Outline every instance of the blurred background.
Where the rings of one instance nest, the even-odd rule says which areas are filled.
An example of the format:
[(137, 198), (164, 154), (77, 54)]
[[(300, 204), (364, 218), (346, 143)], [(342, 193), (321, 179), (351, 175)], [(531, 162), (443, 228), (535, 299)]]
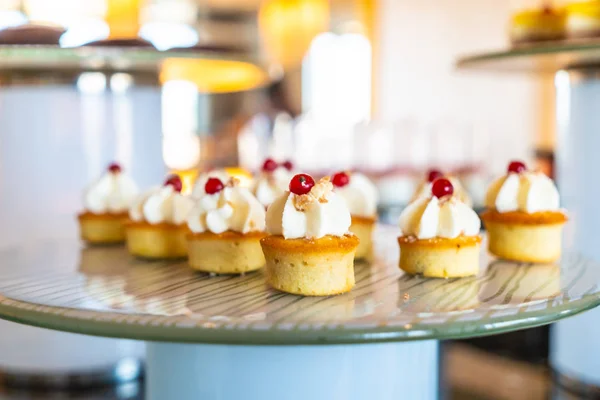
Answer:
[[(260, 80), (252, 65), (231, 63), (225, 76), (219, 60), (199, 65), (193, 61), (174, 58), (161, 65), (161, 133), (161, 160), (169, 170), (190, 171), (238, 165), (250, 171), (256, 170), (267, 156), (292, 159), (300, 169), (318, 174), (344, 169), (359, 169), (376, 179), (384, 205), (405, 205), (426, 168), (436, 167), (460, 177), (479, 207), (482, 201), (485, 183), (512, 158), (525, 158), (551, 173), (552, 148), (554, 143), (553, 86), (552, 78), (462, 74), (453, 68), (457, 54), (503, 46), (508, 42), (507, 23), (517, 4), (507, 1), (463, 1), (454, 5), (439, 1), (335, 0), (229, 0), (225, 1), (187, 0), (7, 0), (0, 2), (0, 27), (12, 27), (29, 22), (60, 27), (66, 32), (57, 40), (62, 47), (74, 47), (105, 39), (142, 38), (162, 51), (177, 48), (199, 48), (261, 60), (269, 81)], [(77, 87), (82, 97), (99, 97), (109, 90), (116, 98), (141, 77), (124, 74), (107, 77), (91, 73), (78, 76)], [(124, 130), (123, 116), (111, 116), (117, 126), (100, 128), (106, 136), (110, 130)], [(117, 142), (120, 153), (113, 156), (127, 165), (125, 144)], [(92, 120), (100, 105), (91, 105), (81, 115)]]
[[(46, 68), (56, 60), (52, 56), (35, 66), (4, 66), (0, 71), (0, 219), (5, 227), (0, 233), (6, 246), (49, 237), (77, 238), (75, 214), (81, 207), (81, 190), (113, 160), (120, 162), (143, 188), (155, 183), (169, 170), (181, 174), (188, 189), (200, 172), (216, 168), (233, 168), (241, 175), (258, 170), (266, 157), (292, 160), (299, 169), (319, 176), (343, 169), (362, 170), (374, 180), (380, 192), (382, 220), (393, 222), (429, 168), (435, 167), (459, 177), (473, 198), (475, 209), (482, 206), (486, 186), (494, 175), (501, 173), (510, 159), (522, 159), (552, 176), (555, 141), (554, 77), (538, 75), (469, 74), (455, 70), (458, 55), (511, 45), (510, 21), (516, 14), (560, 5), (566, 2), (478, 0), (419, 0), (0, 0), (0, 44), (46, 45), (85, 50), (96, 44), (125, 49), (117, 66), (99, 68), (92, 60), (75, 68)], [(546, 393), (547, 328), (454, 345), (447, 355), (449, 384), (465, 398), (535, 398)], [(153, 48), (165, 55), (160, 61), (142, 63), (134, 50)], [(487, 386), (469, 379), (475, 375), (469, 371), (487, 371)], [(177, 56), (189, 51), (203, 55), (193, 60)], [(500, 360), (475, 348), (510, 356)], [(528, 364), (502, 363), (515, 358)], [(509, 372), (522, 367), (519, 377)]]

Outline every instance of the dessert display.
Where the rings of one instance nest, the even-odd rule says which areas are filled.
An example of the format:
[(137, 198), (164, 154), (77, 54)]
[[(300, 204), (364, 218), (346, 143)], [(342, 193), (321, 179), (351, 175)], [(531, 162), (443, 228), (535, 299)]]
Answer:
[(127, 218), (129, 208), (138, 193), (138, 189), (134, 181), (123, 172), (120, 165), (113, 163), (107, 168), (106, 172), (86, 189), (84, 195), (84, 212), (78, 215), (80, 230), (80, 235), (83, 240), (91, 244), (103, 244), (122, 243), (125, 239), (125, 231), (124, 224)]
[(438, 178), (433, 182), (430, 196), (421, 196), (408, 205), (400, 217), (400, 227), (402, 236), (398, 238), (400, 249), (399, 267), (406, 272), (412, 274), (421, 274), (426, 277), (447, 278), (470, 276), (477, 274), (479, 267), (479, 254), (481, 239), (479, 235), (480, 227), (480, 221), (476, 213), (455, 194), (453, 184), (447, 178)]
[(283, 194), (287, 190), (290, 180), (293, 176), (292, 172), (293, 168), (291, 161), (286, 161), (282, 163), (278, 163), (272, 159), (269, 158), (264, 161), (260, 175), (258, 177), (254, 183), (252, 190), (257, 198), (264, 207), (268, 207), (275, 199)]
[(181, 194), (182, 184), (181, 179), (176, 175), (171, 175), (165, 182), (163, 186), (154, 188), (139, 196), (133, 203), (129, 212), (129, 220), (126, 227), (127, 246), (130, 254), (144, 258), (159, 259), (186, 258), (187, 254), (187, 242), (186, 238), (187, 228), (185, 223), (189, 213), (195, 203), (190, 197)]
[(559, 194), (553, 181), (541, 172), (527, 170), (525, 164), (519, 161), (514, 161), (509, 164), (506, 175), (499, 178), (490, 185), (486, 197), (486, 205), (487, 209), (482, 215), (489, 239), (488, 244), (490, 253), (500, 258), (513, 261), (549, 263), (558, 259), (561, 254), (561, 238), (562, 228), (567, 219), (565, 212), (559, 208)]
[(225, 183), (217, 178), (209, 178), (205, 185), (205, 194), (198, 199), (187, 220), (188, 226), (192, 233), (188, 235), (188, 262), (193, 269), (205, 272), (224, 274), (238, 274), (256, 270), (261, 268), (266, 264), (259, 240), (265, 236), (265, 208), (248, 189), (239, 187), (237, 179), (231, 178)]
[(565, 30), (566, 14), (563, 9), (554, 8), (549, 5), (533, 9), (527, 9), (516, 13), (512, 16), (509, 28), (510, 39), (513, 44), (520, 44), (532, 42), (555, 40), (559, 40), (565, 38)]
[(469, 206), (472, 206), (472, 201), (468, 194), (456, 177), (446, 175), (437, 169), (430, 169), (427, 173), (425, 179), (418, 186), (411, 200), (411, 203), (420, 197), (429, 197), (431, 194), (432, 186), (434, 181), (439, 178), (445, 178), (450, 181), (454, 189), (454, 196), (456, 197)]
[(335, 193), (328, 176), (316, 183), (310, 175), (298, 174), (293, 177), (289, 184), (289, 190), (275, 200), (267, 210), (266, 225), (269, 235), (260, 241), (266, 260), (266, 280), (274, 288), (287, 293), (311, 296), (324, 296), (344, 293), (350, 291), (355, 284), (354, 273), (354, 256), (360, 240), (349, 232), (351, 221), (350, 213), (343, 198)]
[(334, 191), (344, 199), (351, 215), (351, 221), (350, 232), (357, 236), (359, 240), (359, 244), (355, 256), (356, 259), (362, 259), (371, 257), (373, 247), (372, 240), (372, 234), (377, 218), (377, 190), (373, 183), (365, 176), (359, 173), (340, 172), (333, 175), (331, 181), (334, 187)]

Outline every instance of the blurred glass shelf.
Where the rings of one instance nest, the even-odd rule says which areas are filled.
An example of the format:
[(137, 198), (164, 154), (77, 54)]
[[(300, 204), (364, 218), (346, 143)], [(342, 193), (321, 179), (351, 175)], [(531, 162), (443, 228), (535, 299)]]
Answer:
[(160, 51), (148, 46), (97, 45), (72, 48), (63, 48), (53, 45), (0, 45), (0, 84), (8, 79), (14, 80), (14, 76), (26, 76), (33, 77), (36, 84), (51, 83), (55, 80), (45, 81), (41, 78), (50, 78), (64, 77), (68, 80), (76, 79), (81, 72), (125, 73), (148, 77), (154, 83), (174, 79), (183, 79), (192, 81), (197, 84), (199, 90), (212, 93), (217, 92), (243, 91), (266, 85), (271, 81), (267, 65), (258, 59), (250, 57), (244, 52), (234, 49), (203, 47)]
[(600, 39), (577, 40), (559, 41), (519, 46), (502, 50), (478, 53), (459, 57), (456, 64), (457, 68), (463, 70), (477, 70), (491, 72), (516, 72), (539, 73), (553, 73), (562, 69), (585, 68), (600, 66)]
[(188, 49), (160, 51), (150, 47), (124, 46), (86, 46), (74, 48), (63, 48), (52, 45), (0, 45), (0, 69), (13, 68), (80, 68), (91, 69), (112, 68), (122, 70), (156, 70), (165, 59), (176, 58), (203, 60), (215, 60), (240, 61), (259, 65), (258, 60), (252, 60), (246, 55), (236, 51), (222, 51), (218, 49)]

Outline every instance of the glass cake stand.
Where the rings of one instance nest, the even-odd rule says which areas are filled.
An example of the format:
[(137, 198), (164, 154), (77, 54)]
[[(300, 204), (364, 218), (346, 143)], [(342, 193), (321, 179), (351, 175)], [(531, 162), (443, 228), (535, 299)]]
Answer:
[[(265, 398), (274, 394), (287, 399), (325, 398), (364, 399), (437, 398), (439, 382), (438, 340), (472, 337), (510, 331), (550, 323), (600, 305), (600, 265), (579, 256), (567, 253), (560, 263), (549, 265), (518, 264), (490, 259), (482, 252), (482, 270), (477, 277), (457, 279), (426, 279), (403, 274), (397, 267), (396, 227), (379, 226), (375, 236), (376, 258), (372, 263), (357, 263), (355, 270), (357, 285), (349, 294), (330, 297), (302, 297), (277, 292), (268, 287), (261, 272), (237, 276), (212, 276), (192, 271), (184, 262), (175, 263), (142, 261), (130, 257), (123, 247), (84, 247), (72, 241), (28, 245), (27, 251), (38, 264), (28, 266), (25, 273), (6, 274), (0, 278), (0, 317), (15, 322), (69, 332), (148, 341), (146, 392), (150, 399), (166, 399), (177, 393), (177, 399), (218, 398)], [(79, 258), (78, 273), (66, 273), (63, 263), (70, 262), (78, 252)], [(0, 254), (7, 261), (10, 254)]]

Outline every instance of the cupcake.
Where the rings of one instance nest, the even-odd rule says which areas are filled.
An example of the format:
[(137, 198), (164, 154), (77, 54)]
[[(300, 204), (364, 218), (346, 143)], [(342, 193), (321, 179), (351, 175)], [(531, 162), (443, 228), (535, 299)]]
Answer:
[(376, 187), (367, 177), (359, 173), (340, 172), (333, 175), (332, 180), (335, 193), (344, 199), (351, 215), (351, 221), (350, 232), (357, 236), (359, 240), (359, 245), (356, 251), (355, 258), (360, 259), (370, 258), (372, 254), (372, 234), (377, 218), (377, 202), (378, 196)]
[(561, 253), (561, 238), (562, 228), (567, 219), (565, 212), (559, 208), (559, 195), (557, 189), (552, 180), (540, 172), (528, 171), (524, 163), (518, 161), (514, 161), (509, 164), (507, 174), (492, 183), (486, 195), (486, 205), (487, 209), (482, 216), (488, 235), (489, 252), (500, 258), (513, 261), (528, 262), (550, 263), (557, 260)]
[(194, 204), (192, 198), (181, 194), (182, 184), (181, 179), (176, 175), (172, 175), (165, 182), (163, 186), (154, 188), (138, 197), (133, 203), (129, 212), (130, 221), (126, 224), (127, 245), (129, 252), (133, 255), (145, 258), (160, 259), (185, 258), (187, 254), (187, 242), (186, 238), (187, 228), (185, 223), (189, 213)]
[(188, 257), (190, 266), (196, 270), (213, 273), (226, 274), (238, 274), (256, 270), (262, 268), (265, 264), (265, 260), (260, 244), (260, 239), (265, 236), (265, 208), (248, 189), (239, 187), (236, 179), (232, 178), (225, 184), (217, 178), (210, 178), (205, 185), (205, 194), (196, 203), (187, 220), (188, 226), (192, 233), (188, 235)]
[(515, 44), (562, 39), (565, 35), (565, 28), (566, 14), (564, 10), (550, 7), (544, 7), (544, 8), (524, 10), (513, 15), (509, 27), (509, 35), (512, 43)]
[(360, 240), (349, 232), (351, 216), (344, 200), (333, 192), (333, 186), (328, 177), (322, 179), (316, 184), (311, 176), (299, 173), (290, 180), (289, 190), (275, 200), (267, 210), (266, 225), (269, 235), (260, 241), (266, 260), (266, 280), (274, 288), (287, 293), (311, 296), (324, 296), (338, 294), (350, 291), (354, 285), (354, 256)]
[(587, 38), (600, 36), (600, 1), (596, 0), (586, 1), (573, 2), (566, 6), (566, 28), (567, 36), (571, 38)]
[(293, 175), (292, 174), (293, 165), (289, 160), (282, 163), (278, 163), (272, 159), (269, 158), (264, 162), (261, 173), (254, 183), (252, 190), (255, 196), (264, 207), (268, 207), (275, 199), (285, 193), (288, 188), (289, 182)]
[(439, 178), (445, 178), (450, 181), (454, 189), (454, 196), (470, 207), (472, 206), (472, 201), (467, 192), (456, 177), (444, 175), (440, 170), (434, 169), (430, 169), (427, 173), (426, 178), (418, 186), (411, 200), (413, 202), (420, 197), (431, 197), (432, 185), (435, 180)]
[(125, 239), (124, 223), (127, 218), (128, 209), (138, 193), (138, 188), (132, 179), (124, 173), (118, 164), (114, 163), (108, 167), (106, 172), (86, 189), (84, 195), (84, 212), (78, 215), (81, 239), (92, 244), (105, 244), (122, 243)]
[(480, 221), (476, 213), (456, 195), (452, 184), (448, 179), (438, 178), (433, 182), (430, 196), (421, 196), (406, 207), (400, 217), (400, 226), (402, 235), (398, 239), (400, 247), (400, 258), (399, 265), (401, 269), (410, 274), (421, 274), (426, 277), (447, 278), (461, 277), (475, 275), (479, 269), (479, 252), (481, 239), (479, 235), (480, 227)]

